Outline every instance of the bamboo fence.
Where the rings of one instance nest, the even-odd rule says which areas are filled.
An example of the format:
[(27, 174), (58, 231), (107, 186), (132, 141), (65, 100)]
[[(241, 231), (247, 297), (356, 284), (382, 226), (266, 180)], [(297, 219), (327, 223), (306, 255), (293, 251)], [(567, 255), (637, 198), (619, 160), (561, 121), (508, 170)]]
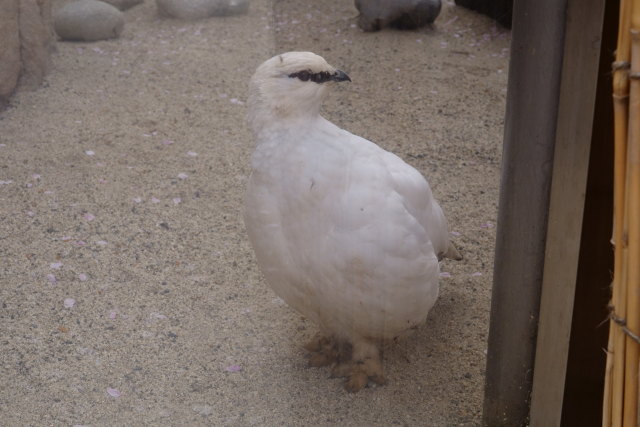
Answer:
[(640, 317), (640, 0), (621, 0), (617, 50), (613, 70), (614, 136), (614, 213), (613, 242), (615, 250), (614, 275), (612, 289), (610, 330), (606, 368), (603, 408), (603, 427), (616, 426), (631, 427), (640, 425), (639, 411)]

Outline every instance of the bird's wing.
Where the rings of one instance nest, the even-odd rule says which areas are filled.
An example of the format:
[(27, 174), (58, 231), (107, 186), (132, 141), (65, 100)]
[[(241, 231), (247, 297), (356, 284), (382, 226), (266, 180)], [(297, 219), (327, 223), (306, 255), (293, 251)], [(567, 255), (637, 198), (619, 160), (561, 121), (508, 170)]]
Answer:
[(426, 230), (439, 257), (448, 251), (449, 239), (447, 222), (440, 206), (434, 197), (428, 183), (421, 173), (394, 154), (385, 151), (383, 157), (384, 163), (392, 176), (394, 189), (401, 195), (406, 208), (420, 223)]
[[(434, 197), (427, 181), (416, 169), (406, 163), (397, 156), (384, 150), (374, 143), (337, 127), (325, 120), (314, 134), (315, 143), (338, 151), (340, 157), (332, 161), (319, 163), (328, 168), (324, 173), (319, 173), (334, 183), (341, 182), (347, 201), (341, 204), (351, 209), (368, 209), (379, 214), (372, 217), (398, 221), (398, 225), (404, 232), (417, 234), (426, 233), (435, 253), (439, 258), (447, 253), (449, 245), (447, 223), (441, 208)], [(368, 224), (359, 212), (348, 212), (340, 214), (343, 222), (353, 218), (353, 224), (345, 224), (346, 228), (355, 227), (359, 224)]]

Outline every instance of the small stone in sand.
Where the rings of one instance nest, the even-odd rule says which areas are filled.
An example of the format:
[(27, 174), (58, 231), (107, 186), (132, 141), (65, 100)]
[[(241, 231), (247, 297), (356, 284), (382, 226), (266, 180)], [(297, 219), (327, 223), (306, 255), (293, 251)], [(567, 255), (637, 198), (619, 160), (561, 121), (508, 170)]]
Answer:
[(106, 3), (110, 4), (122, 11), (129, 9), (144, 2), (144, 0), (101, 0)]
[(414, 29), (434, 22), (441, 10), (441, 0), (355, 0), (355, 5), (360, 13), (358, 20), (358, 24), (361, 29), (365, 31), (377, 31), (388, 26), (404, 29)]
[(64, 40), (81, 41), (91, 41), (104, 40), (118, 37), (122, 31), (124, 24), (123, 14), (115, 7), (102, 1), (92, 0), (80, 0), (67, 4), (56, 12), (54, 18), (54, 28), (59, 37)]
[(203, 19), (214, 16), (225, 16), (242, 14), (247, 13), (249, 5), (249, 0), (156, 0), (158, 12), (161, 16), (189, 20), (194, 20)]

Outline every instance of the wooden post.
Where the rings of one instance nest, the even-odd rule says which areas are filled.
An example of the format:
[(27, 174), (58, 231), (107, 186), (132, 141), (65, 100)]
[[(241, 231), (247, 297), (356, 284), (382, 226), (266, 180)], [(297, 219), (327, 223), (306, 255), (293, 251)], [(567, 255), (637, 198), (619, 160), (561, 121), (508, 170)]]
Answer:
[(532, 427), (561, 426), (564, 391), (579, 260), (586, 186), (592, 135), (592, 127), (598, 75), (601, 39), (605, 0), (568, 0), (563, 64), (555, 147), (542, 293), (536, 351), (530, 421)]
[(554, 149), (564, 37), (566, 0), (517, 0), (514, 5), (512, 41), (508, 88), (502, 172), (494, 269), (494, 277), (487, 362), (484, 407), (482, 424), (486, 426), (515, 426), (528, 424), (529, 407), (543, 270), (549, 196)]

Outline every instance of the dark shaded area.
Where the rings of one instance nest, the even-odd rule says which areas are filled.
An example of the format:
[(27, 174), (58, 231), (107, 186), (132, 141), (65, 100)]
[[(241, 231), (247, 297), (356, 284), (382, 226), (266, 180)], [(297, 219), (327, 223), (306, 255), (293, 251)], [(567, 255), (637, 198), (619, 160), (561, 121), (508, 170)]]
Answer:
[(455, 2), (458, 6), (462, 6), (478, 12), (487, 15), (499, 23), (507, 28), (511, 28), (512, 23), (513, 5), (513, 0), (455, 0)]
[(616, 43), (619, 7), (618, 2), (606, 2), (598, 81), (588, 176), (574, 308), (563, 405), (562, 426), (578, 426), (599, 425), (602, 414), (602, 405), (607, 341), (608, 337), (607, 306), (610, 296), (611, 272), (613, 268), (613, 250), (610, 242), (613, 217), (613, 110), (611, 100), (612, 85), (610, 70)]

